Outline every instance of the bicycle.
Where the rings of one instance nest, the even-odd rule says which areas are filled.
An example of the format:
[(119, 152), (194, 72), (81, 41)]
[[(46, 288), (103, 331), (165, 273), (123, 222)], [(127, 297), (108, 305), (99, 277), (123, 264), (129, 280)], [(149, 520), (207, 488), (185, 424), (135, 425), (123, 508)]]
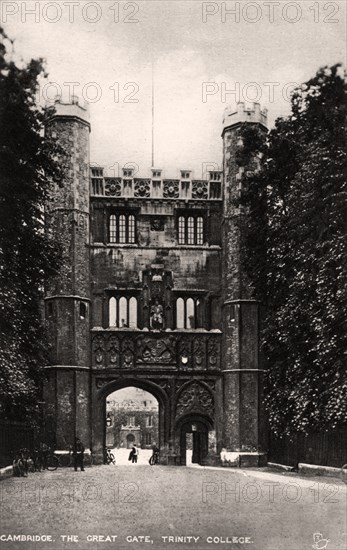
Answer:
[[(58, 457), (53, 453), (48, 455), (45, 460), (45, 466), (48, 471), (54, 471), (59, 467), (57, 466), (61, 465)], [(43, 469), (45, 469), (44, 466)]]
[(149, 460), (149, 464), (152, 465), (153, 465), (159, 464), (159, 451), (153, 451), (153, 453)]
[[(70, 467), (74, 466), (74, 458), (72, 448), (70, 448), (69, 451), (58, 454), (56, 454), (56, 451), (52, 452), (45, 458), (40, 457), (38, 460), (38, 464), (40, 464), (43, 470), (45, 468), (49, 471), (55, 471), (59, 467)], [(93, 462), (92, 452), (84, 453), (84, 466), (92, 466)]]
[(106, 447), (104, 449), (104, 464), (108, 464), (107, 465), (111, 464), (111, 463), (115, 465), (116, 463), (115, 457), (113, 453), (111, 453), (110, 449)]
[(29, 471), (34, 472), (40, 472), (45, 469), (53, 471), (57, 468), (59, 464), (59, 460), (52, 449), (46, 446), (44, 449), (40, 448), (36, 448), (32, 451), (27, 450), (27, 461), (29, 464)]

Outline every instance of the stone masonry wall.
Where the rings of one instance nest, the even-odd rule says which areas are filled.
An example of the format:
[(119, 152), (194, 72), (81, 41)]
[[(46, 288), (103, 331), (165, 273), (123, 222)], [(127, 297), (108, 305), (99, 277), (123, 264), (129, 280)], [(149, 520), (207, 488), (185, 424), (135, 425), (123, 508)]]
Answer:
[(65, 151), (62, 161), (66, 169), (65, 183), (60, 187), (56, 185), (46, 212), (47, 222), (52, 231), (54, 236), (62, 245), (63, 260), (59, 274), (53, 283), (49, 295), (67, 294), (85, 296), (89, 296), (89, 279), (88, 274), (89, 252), (88, 248), (89, 238), (89, 127), (80, 121), (72, 119), (63, 120), (56, 118), (49, 124), (47, 132), (58, 138)]
[(251, 298), (252, 290), (246, 274), (242, 269), (241, 260), (242, 249), (241, 244), (243, 238), (242, 231), (243, 213), (242, 208), (235, 204), (240, 195), (240, 179), (242, 171), (236, 163), (236, 154), (241, 145), (240, 138), (240, 126), (226, 131), (224, 138), (224, 161), (225, 183), (224, 217), (223, 238), (223, 263), (224, 269), (223, 280), (225, 300), (246, 299)]
[[(107, 227), (108, 213), (112, 203), (97, 201), (92, 205), (92, 218), (91, 270), (93, 305), (93, 326), (101, 326), (102, 299), (105, 289), (121, 287), (142, 288), (142, 272), (155, 264), (161, 264), (165, 271), (172, 271), (173, 279), (173, 291), (203, 291), (217, 297), (221, 292), (221, 204), (212, 208), (204, 204), (205, 230), (205, 244), (200, 246), (194, 245), (178, 245), (176, 203), (172, 202), (161, 203), (134, 200), (127, 203), (127, 208), (137, 208), (136, 223), (136, 244), (107, 244)], [(220, 315), (214, 310), (213, 315), (213, 323), (220, 323)], [(188, 206), (193, 210), (203, 211), (200, 204)], [(153, 219), (160, 220), (160, 229), (154, 229)], [(124, 203), (114, 203), (124, 208)], [(99, 230), (102, 225), (103, 231)]]

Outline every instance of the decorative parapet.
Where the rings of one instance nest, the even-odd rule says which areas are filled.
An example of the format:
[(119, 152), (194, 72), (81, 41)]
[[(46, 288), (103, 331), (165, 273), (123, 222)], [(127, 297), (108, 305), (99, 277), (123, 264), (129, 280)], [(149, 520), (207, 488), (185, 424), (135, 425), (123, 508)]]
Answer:
[(207, 179), (197, 180), (182, 178), (191, 172), (185, 172), (181, 179), (160, 179), (152, 174), (151, 177), (134, 177), (130, 175), (119, 177), (107, 177), (104, 173), (103, 167), (97, 166), (91, 166), (90, 171), (91, 185), (90, 194), (95, 197), (120, 198), (153, 199), (178, 200), (222, 200), (222, 172), (218, 170), (208, 172)]
[(134, 181), (134, 196), (137, 197), (141, 197), (146, 198), (150, 197), (151, 184), (151, 180), (150, 179), (140, 178), (135, 178)]
[(156, 367), (165, 369), (192, 370), (221, 370), (221, 331), (179, 331), (151, 333), (147, 332), (126, 330), (105, 330), (93, 329), (92, 334), (92, 368), (97, 369), (139, 369)]
[(208, 182), (204, 180), (193, 180), (192, 185), (192, 198), (195, 199), (207, 199), (208, 197)]
[(122, 188), (121, 179), (122, 178), (105, 178), (104, 193), (107, 196), (113, 196), (117, 197), (121, 195)]

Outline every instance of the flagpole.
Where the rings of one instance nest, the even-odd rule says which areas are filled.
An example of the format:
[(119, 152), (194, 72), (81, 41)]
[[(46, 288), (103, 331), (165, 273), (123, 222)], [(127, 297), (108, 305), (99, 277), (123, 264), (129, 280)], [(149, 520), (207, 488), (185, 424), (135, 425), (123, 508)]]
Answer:
[(152, 168), (154, 168), (155, 167), (154, 162), (154, 65), (152, 60)]

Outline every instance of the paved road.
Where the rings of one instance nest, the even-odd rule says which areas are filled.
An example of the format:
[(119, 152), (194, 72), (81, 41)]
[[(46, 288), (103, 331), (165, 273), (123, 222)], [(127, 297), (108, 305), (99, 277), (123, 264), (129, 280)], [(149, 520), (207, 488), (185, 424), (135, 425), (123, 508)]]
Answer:
[[(223, 550), (245, 548), (256, 550), (295, 550), (314, 549), (343, 550), (346, 544), (346, 485), (339, 481), (326, 478), (300, 478), (295, 474), (277, 474), (263, 470), (213, 469), (194, 467), (149, 466), (145, 464), (138, 465), (96, 466), (79, 473), (69, 469), (31, 474), (28, 479), (11, 478), (0, 483), (1, 522), (0, 527), (0, 550), (24, 549), (29, 550), (97, 550), (101, 549), (138, 550), (214, 549)], [(51, 536), (54, 541), (25, 541), (10, 542), (9, 535), (32, 535)], [(66, 537), (76, 537), (76, 543)], [(146, 542), (139, 537), (148, 537)]]

